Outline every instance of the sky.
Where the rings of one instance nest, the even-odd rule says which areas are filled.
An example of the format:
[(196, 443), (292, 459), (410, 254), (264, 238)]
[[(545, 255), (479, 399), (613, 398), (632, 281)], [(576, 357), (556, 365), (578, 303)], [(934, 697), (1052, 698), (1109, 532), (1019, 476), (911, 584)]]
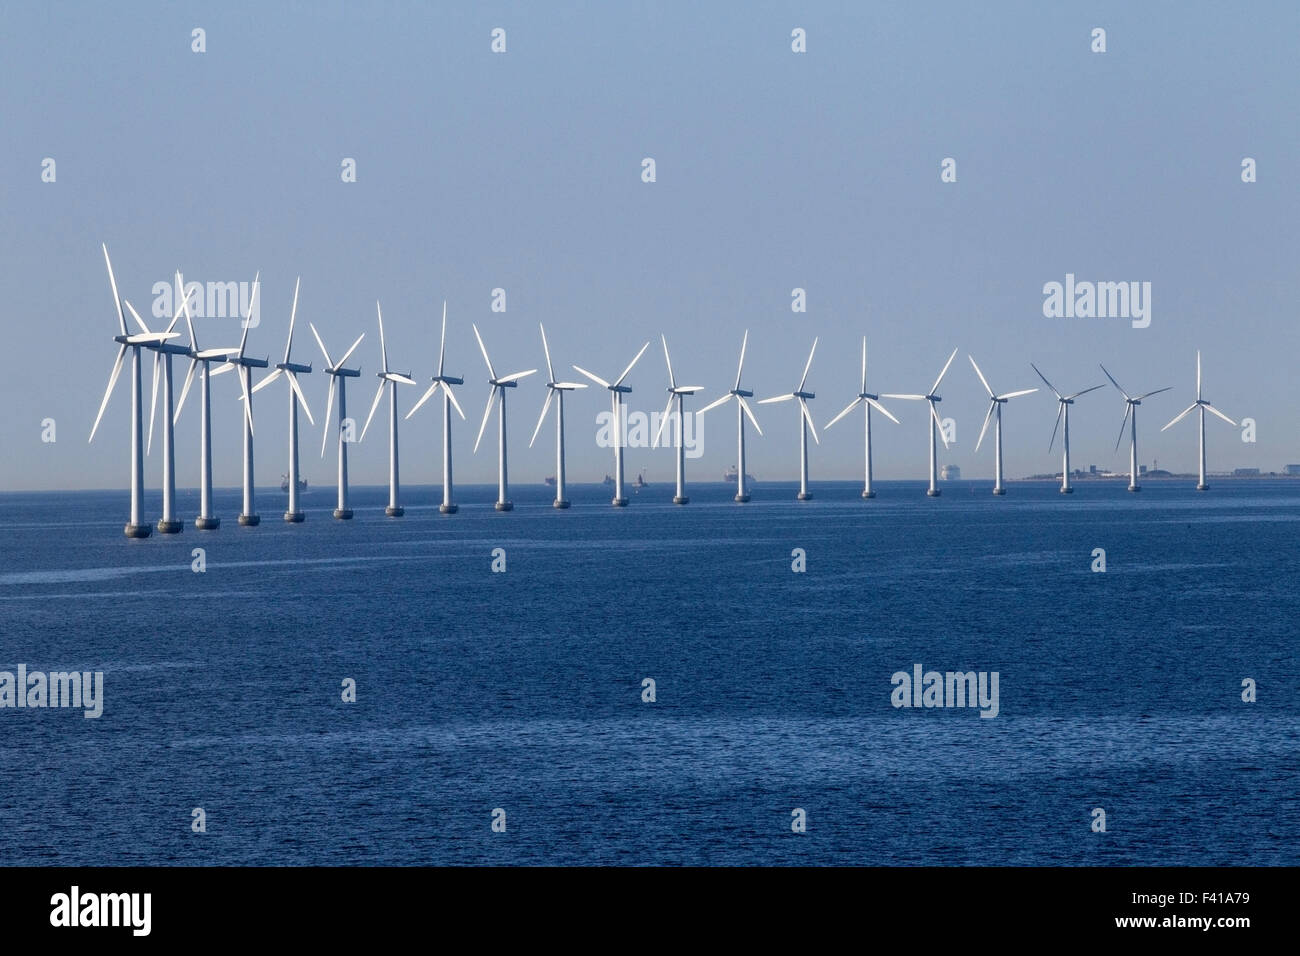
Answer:
[[(1206, 423), (1211, 471), (1300, 462), (1300, 395), (1294, 387), (1300, 152), (1296, 115), (1300, 5), (1180, 3), (653, 3), (131, 3), (9, 3), (0, 8), (0, 230), (5, 342), (0, 490), (125, 488), (129, 481), (130, 381), (121, 376), (93, 444), (87, 441), (116, 353), (117, 318), (99, 244), (108, 244), (120, 291), (149, 321), (155, 286), (180, 269), (191, 282), (263, 282), (250, 355), (282, 355), (295, 280), (302, 279), (293, 357), (317, 369), (302, 381), (317, 424), (303, 427), (303, 473), (316, 485), (333, 481), (333, 447), (319, 457), (327, 384), (309, 320), (336, 357), (362, 332), (348, 412), (364, 420), (378, 383), (377, 299), (383, 306), (391, 366), (422, 383), (399, 393), (404, 414), (434, 373), (443, 300), (449, 309), (448, 364), (468, 419), (453, 425), (458, 481), (495, 481), (495, 441), (471, 453), (490, 386), (470, 325), (477, 324), (499, 372), (545, 367), (537, 324), (545, 324), (560, 378), (579, 378), (574, 363), (609, 379), (648, 341), (652, 344), (628, 379), (632, 411), (661, 412), (668, 380), (659, 335), (666, 335), (679, 382), (706, 386), (687, 411), (731, 388), (742, 334), (750, 331), (744, 383), (761, 398), (794, 390), (814, 337), (819, 343), (807, 384), (821, 443), (811, 447), (812, 480), (861, 477), (862, 418), (823, 428), (859, 391), (861, 337), (869, 341), (869, 391), (925, 392), (953, 348), (960, 350), (940, 390), (957, 442), (939, 455), (969, 478), (992, 477), (992, 442), (974, 450), (988, 401), (967, 357), (973, 355), (996, 391), (1040, 387), (1004, 408), (1006, 473), (1015, 477), (1060, 467), (1048, 446), (1057, 405), (1029, 366), (1032, 361), (1064, 392), (1103, 383), (1102, 362), (1130, 393), (1174, 387), (1141, 406), (1140, 461), (1181, 472), (1196, 470), (1195, 422), (1158, 430), (1195, 398), (1195, 351), (1203, 352), (1206, 397), (1235, 420), (1254, 419), (1255, 442), (1217, 418)], [(1044, 316), (1045, 283), (1149, 281), (1151, 320)], [(1127, 446), (1114, 452), (1124, 401), (1110, 385), (1079, 400), (1071, 415), (1073, 465), (1127, 470)], [(900, 425), (874, 418), (876, 477), (924, 478), (928, 443), (924, 404), (887, 400)], [(509, 394), (511, 480), (531, 483), (555, 472), (552, 429), (527, 446), (545, 395), (540, 372)], [(798, 477), (798, 423), (794, 405), (756, 406), (764, 436), (750, 434), (748, 470), (763, 481)], [(595, 434), (608, 397), (591, 388), (566, 402), (570, 481), (598, 481), (613, 465)], [(234, 375), (213, 380), (214, 482), (240, 484), (241, 413)], [(259, 484), (274, 484), (286, 467), (286, 394), (278, 382), (254, 396)], [(434, 402), (401, 425), (405, 484), (440, 482), (441, 418)], [(734, 412), (707, 414), (688, 474), (715, 481), (735, 460)], [(387, 481), (386, 407), (349, 453), (354, 484)], [(178, 484), (198, 484), (198, 394), (190, 395), (177, 428)], [(666, 482), (674, 473), (673, 450), (629, 448), (628, 473)], [(195, 323), (202, 346), (238, 345), (239, 319), (207, 316)], [(161, 466), (157, 435), (145, 482), (156, 488)], [(1244, 158), (1255, 160), (1256, 182), (1241, 181)], [(1092, 52), (1096, 27), (1106, 30), (1106, 53)], [(805, 31), (807, 52), (792, 51), (793, 30)], [(940, 179), (946, 158), (955, 160), (956, 182)], [(644, 158), (655, 160), (655, 182), (643, 182)], [(343, 182), (344, 160), (355, 160), (356, 182)], [(496, 29), (505, 30), (505, 53), (491, 50)]]

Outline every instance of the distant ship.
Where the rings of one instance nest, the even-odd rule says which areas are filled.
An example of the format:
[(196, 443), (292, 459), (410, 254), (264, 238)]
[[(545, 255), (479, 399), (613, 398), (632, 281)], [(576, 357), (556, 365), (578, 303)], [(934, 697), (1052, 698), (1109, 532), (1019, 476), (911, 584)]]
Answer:
[(645, 487), (648, 487), (648, 483), (644, 479), (643, 474), (639, 473), (636, 479), (633, 483), (633, 487), (638, 490)]
[(960, 466), (949, 464), (943, 466), (940, 473), (941, 480), (961, 480), (961, 475)]
[[(738, 474), (738, 469), (734, 464), (728, 471), (724, 473), (723, 480), (733, 484), (737, 482)], [(757, 479), (746, 471), (745, 478), (746, 482), (750, 484), (756, 483)]]
[(603, 480), (603, 484), (608, 485), (615, 484), (615, 480), (611, 475), (606, 474)]
[(544, 478), (544, 484), (548, 486), (556, 486), (556, 476), (548, 476)]
[[(289, 492), (289, 480), (287, 474), (282, 474), (281, 491), (284, 492)], [(301, 491), (306, 489), (308, 484), (307, 480), (304, 476), (299, 476), (298, 481), (298, 490)]]

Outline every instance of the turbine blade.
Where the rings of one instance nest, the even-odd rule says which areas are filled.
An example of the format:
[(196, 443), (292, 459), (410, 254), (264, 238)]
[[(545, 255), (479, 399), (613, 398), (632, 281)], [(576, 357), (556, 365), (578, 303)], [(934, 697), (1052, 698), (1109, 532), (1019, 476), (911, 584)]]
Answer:
[(733, 397), (731, 393), (727, 393), (720, 398), (702, 408), (696, 412), (697, 418), (707, 412), (723, 404)]
[(748, 330), (745, 330), (742, 342), (742, 347), (739, 360), (736, 381), (734, 388), (738, 390), (740, 387), (741, 376), (743, 371), (743, 365), (747, 346)]
[(671, 414), (672, 406), (676, 396), (670, 392), (667, 404), (661, 417), (659, 427), (657, 431), (651, 447), (656, 448), (660, 446), (660, 439), (667, 422)]
[(745, 414), (761, 437), (763, 433), (748, 403), (743, 396), (737, 396), (738, 401)]
[(381, 379), (380, 384), (363, 429), (360, 440), (364, 441), (365, 436), (371, 421), (381, 401), (385, 389), (390, 383), (385, 379)]
[(330, 382), (328, 391), (327, 406), (326, 412), (323, 420), (321, 458), (323, 458), (331, 430), (330, 425), (333, 401), (336, 387), (337, 387), (338, 377), (334, 375), (330, 375)]
[(799, 401), (802, 417), (806, 422), (816, 443), (820, 443), (810, 411), (805, 400), (800, 397)]
[(957, 353), (958, 349), (955, 347), (939, 376), (936, 380), (929, 393), (932, 394), (936, 391)]
[(109, 255), (107, 251), (106, 244), (102, 244), (105, 259), (116, 310), (119, 321), (120, 334), (127, 335), (127, 329), (117, 286)]
[(942, 422), (939, 418), (935, 407), (935, 403), (931, 401), (929, 405), (932, 418), (938, 428), (938, 434), (943, 443), (947, 450), (950, 446), (943, 429)]
[(1126, 406), (1115, 448), (1116, 453), (1124, 436), (1124, 430), (1127, 425), (1129, 416), (1132, 411), (1132, 405), (1126, 401)]
[(866, 388), (867, 349), (866, 337), (864, 335), (862, 342), (862, 359), (861, 392), (865, 392)]
[(661, 334), (665, 356), (670, 382), (670, 389), (676, 389), (675, 380), (665, 336)]
[(778, 396), (766, 399), (759, 400), (758, 404), (769, 404), (787, 401), (797, 397), (792, 393)]
[(982, 444), (982, 441), (986, 434), (987, 429), (997, 404), (996, 401), (991, 401), (983, 423), (977, 443), (974, 450), (978, 452)]
[(213, 371), (209, 365), (209, 378), (228, 372), (237, 366), (224, 361)]
[(556, 390), (548, 388), (546, 397), (535, 430), (529, 443), (529, 447), (532, 447), (543, 423), (545, 419)]
[(253, 422), (251, 408), (251, 393), (248, 386), (243, 368), (240, 367), (238, 377), (244, 405), (245, 416), (249, 429), (250, 436), (254, 434)]
[(476, 326), (472, 324), (473, 330), (486, 364), (489, 370), (490, 379), (496, 380), (496, 374), (493, 367), (482, 339)]
[(1206, 410), (1220, 418), (1232, 426), (1236, 427), (1237, 423), (1227, 416), (1215, 408), (1207, 402), (1203, 402), (1203, 406)]
[(1202, 379), (1201, 354), (1199, 350), (1197, 352), (1197, 400), (1200, 401), (1202, 397)]
[(287, 374), (291, 389), (299, 402), (310, 423), (314, 426), (314, 421), (305, 397), (298, 382), (296, 373), (288, 372)]
[(300, 283), (300, 276), (295, 281), (295, 289), (291, 313), (291, 318), (284, 356), (283, 362), (288, 364), (293, 338), (293, 334), (296, 317), (296, 308), (298, 303)]
[(621, 375), (614, 381), (613, 386), (621, 385), (636, 364), (642, 356), (649, 345), (649, 341), (647, 341)]
[(282, 369), (276, 368), (260, 382), (253, 386), (252, 392), (256, 393), (278, 378), (283, 373)]
[(594, 382), (608, 389), (612, 387), (610, 383), (588, 371), (578, 366), (572, 365), (574, 369)]
[(1090, 392), (1104, 387), (1104, 385), (1097, 385), (1063, 397), (1072, 400)]
[(457, 400), (451, 387), (443, 382), (443, 388), (447, 397), (451, 404), (457, 411), (463, 421), (465, 416), (462, 408)]
[(1187, 416), (1192, 411), (1199, 407), (1200, 403), (1196, 402), (1189, 406), (1168, 423), (1160, 429), (1163, 432)]
[(121, 371), (128, 345), (122, 344), (115, 360), (106, 391), (104, 395), (88, 441), (92, 441), (105, 410), (114, 387)]
[(1173, 387), (1164, 387), (1138, 396), (1136, 400), (1138, 401), (1169, 390)]
[(499, 388), (492, 384), (488, 402), (486, 403), (484, 416), (481, 425), (474, 447), (475, 454), (477, 451), (493, 408)]
[(136, 322), (145, 334), (150, 335), (154, 334), (148, 327), (128, 300), (123, 300), (127, 309), (132, 315)]
[(176, 405), (174, 416), (174, 423), (178, 420), (187, 395), (193, 381), (194, 375), (198, 365), (198, 359), (191, 358), (190, 363), (180, 397)]
[(309, 326), (326, 360), (327, 368), (333, 368), (337, 367), (331, 359), (327, 351), (319, 334), (312, 323), (309, 322)]
[(555, 376), (548, 344), (545, 333), (544, 326), (539, 321), (539, 326), (541, 333), (547, 365), (549, 382), (555, 382)]
[(188, 305), (190, 295), (186, 289), (182, 275), (178, 269), (176, 273), (177, 295), (181, 300), (181, 308), (186, 321), (190, 342), (191, 351), (195, 352), (200, 350)]
[(815, 338), (798, 387), (795, 391), (803, 391), (804, 385), (810, 369), (813, 359), (818, 340), (819, 339)]
[(1003, 399), (1008, 399), (1018, 397), (1036, 392), (1037, 388), (1020, 390), (998, 396)]
[(1048, 387), (1059, 399), (1064, 397), (1055, 388), (1046, 378), (1040, 370), (1031, 362), (1031, 366)]
[[(382, 312), (378, 300), (376, 304), (381, 345), (381, 353), (382, 371), (386, 373), (389, 369), (386, 351), (386, 344), (382, 320)], [(364, 436), (364, 428), (363, 430), (363, 438)]]
[(351, 347), (347, 350), (339, 361), (338, 367), (343, 367), (349, 358), (357, 348), (366, 335), (363, 332), (354, 342)]
[(868, 404), (879, 411), (896, 424), (900, 424), (899, 420), (882, 405), (879, 401), (868, 398), (866, 400)]
[(827, 430), (851, 412), (860, 404), (866, 400), (860, 397), (855, 399), (829, 422), (823, 427)]
[(442, 326), (438, 373), (440, 379), (444, 374), (446, 331), (447, 305), (446, 300), (444, 300), (443, 307)]
[(1060, 426), (1066, 405), (1062, 402), (1058, 400), (1058, 413), (1056, 417), (1054, 427), (1049, 445), (1049, 453), (1054, 445), (1055, 436)]
[(253, 290), (250, 296), (249, 308), (244, 318), (243, 329), (239, 349), (238, 356), (243, 359), (251, 322), (252, 313), (256, 305), (256, 301), (260, 285), (260, 271), (255, 274)]
[(151, 454), (152, 437), (155, 419), (159, 379), (160, 378), (162, 351), (154, 351), (154, 361), (152, 395), (149, 416), (149, 429), (146, 455)]
[(925, 400), (926, 396), (917, 394), (883, 393), (879, 397), (903, 400)]
[(536, 373), (537, 369), (534, 369), (513, 373), (496, 380), (502, 383), (517, 381)]
[(972, 356), (968, 355), (968, 358), (991, 399), (995, 395)]
[(408, 421), (414, 415), (416, 411), (432, 397), (437, 390), (442, 381), (435, 380), (421, 398), (412, 407), (405, 417)]
[(1130, 397), (1103, 366), (1099, 365), (1103, 372), (1117, 390), (1119, 390), (1126, 400), (1130, 399)]

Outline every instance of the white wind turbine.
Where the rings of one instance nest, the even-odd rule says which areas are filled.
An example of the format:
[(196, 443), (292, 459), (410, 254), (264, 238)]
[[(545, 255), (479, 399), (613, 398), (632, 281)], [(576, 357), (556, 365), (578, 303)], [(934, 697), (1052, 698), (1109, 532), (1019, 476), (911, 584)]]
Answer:
[(251, 369), (256, 368), (268, 368), (270, 358), (260, 359), (246, 356), (246, 345), (260, 286), (260, 272), (255, 277), (248, 310), (244, 318), (244, 328), (238, 351), (235, 355), (228, 356), (226, 364), (210, 373), (215, 376), (236, 368), (241, 391), (240, 400), (244, 403), (243, 430), (243, 501), (242, 510), (237, 520), (241, 526), (257, 526), (260, 522), (260, 516), (256, 513), (254, 505), (254, 432), (251, 402)]
[(337, 385), (338, 400), (338, 428), (337, 432), (338, 474), (337, 506), (333, 513), (334, 519), (347, 520), (353, 518), (353, 510), (349, 507), (347, 457), (347, 445), (350, 440), (348, 436), (356, 425), (346, 416), (346, 378), (360, 377), (360, 370), (343, 367), (364, 338), (365, 332), (360, 335), (337, 363), (333, 361), (313, 324), (309, 322), (309, 326), (325, 358), (326, 364), (322, 371), (331, 376), (324, 422), (321, 455), (323, 459), (328, 438), (330, 414)]
[(394, 372), (389, 369), (380, 305), (377, 301), (377, 310), (380, 338), (382, 368), (376, 375), (381, 381), (361, 436), (362, 440), (385, 392), (390, 387), (389, 469), (390, 473), (390, 487), (389, 502), (385, 509), (385, 515), (392, 517), (401, 517), (405, 512), (399, 501), (398, 417), (397, 410), (397, 384), (416, 384), (408, 372)]
[(746, 399), (753, 397), (753, 391), (741, 389), (741, 379), (748, 335), (747, 329), (744, 334), (735, 384), (729, 392), (700, 410), (697, 414), (697, 419), (710, 410), (720, 406), (734, 398), (737, 403), (738, 452), (737, 491), (734, 500), (741, 503), (747, 502), (751, 499), (746, 489), (745, 478), (746, 461), (745, 448), (744, 417), (748, 417), (761, 437), (762, 432)]
[[(229, 356), (238, 352), (238, 348), (222, 348), (200, 349), (188, 305), (189, 296), (181, 294), (181, 305), (186, 321), (190, 342), (189, 355), (191, 360), (174, 417), (178, 420), (194, 378), (196, 370), (200, 373), (201, 418), (200, 425), (200, 513), (195, 520), (195, 527), (200, 530), (214, 530), (220, 527), (220, 520), (212, 512), (211, 393), (210, 388), (211, 362), (224, 363)], [(178, 271), (177, 276), (178, 286), (183, 289), (184, 283)]]
[(1205, 422), (1205, 414), (1207, 410), (1236, 428), (1237, 423), (1213, 407), (1211, 403), (1202, 397), (1201, 357), (1198, 349), (1197, 354), (1197, 400), (1160, 430), (1165, 431), (1196, 409), (1199, 413), (1199, 479), (1196, 488), (1199, 492), (1208, 490), (1206, 475)]
[(623, 450), (624, 444), (623, 395), (632, 392), (631, 387), (622, 384), (649, 345), (648, 340), (620, 376), (611, 383), (576, 365), (572, 367), (588, 378), (611, 392), (611, 402), (615, 434), (614, 441), (615, 473), (615, 495), (611, 502), (615, 506), (627, 506), (628, 500), (624, 494), (624, 467)]
[(1156, 394), (1170, 390), (1171, 387), (1162, 388), (1134, 397), (1128, 395), (1104, 367), (1100, 366), (1110, 381), (1123, 396), (1126, 402), (1125, 413), (1115, 448), (1116, 452), (1122, 440), (1126, 423), (1130, 426), (1130, 482), (1127, 490), (1131, 492), (1141, 491), (1138, 481), (1139, 470), (1137, 456), (1136, 411), (1142, 400)]
[(311, 374), (312, 368), (310, 364), (294, 363), (290, 360), (300, 283), (300, 277), (296, 282), (289, 329), (283, 361), (277, 364), (274, 371), (251, 389), (254, 393), (262, 389), (283, 374), (286, 378), (289, 386), (288, 399), (289, 403), (288, 476), (288, 507), (282, 518), (287, 522), (300, 523), (306, 517), (299, 507), (299, 443), (297, 409), (300, 404), (310, 423), (314, 424), (306, 399), (297, 380), (297, 374)]
[(800, 491), (796, 498), (801, 501), (810, 500), (813, 496), (808, 490), (808, 468), (807, 437), (810, 429), (815, 442), (819, 443), (810, 411), (807, 405), (807, 400), (815, 399), (815, 393), (803, 391), (812, 362), (818, 340), (815, 338), (799, 384), (793, 392), (762, 400), (758, 404), (767, 404), (786, 401), (793, 399), (797, 400), (800, 413)]
[(684, 505), (690, 501), (685, 492), (684, 397), (702, 390), (704, 386), (676, 386), (665, 336), (661, 334), (670, 383), (668, 387), (669, 398), (660, 422), (653, 445), (657, 448), (675, 401), (677, 406), (677, 432), (676, 493), (673, 499), (673, 504)]
[(990, 418), (995, 418), (995, 485), (993, 495), (1005, 495), (1003, 479), (1002, 406), (1011, 399), (1036, 392), (1037, 387), (1003, 394), (995, 394), (973, 358), (967, 355), (979, 378), (990, 398), (990, 405), (975, 449), (977, 453), (987, 430)]
[(452, 391), (451, 385), (463, 385), (463, 378), (445, 375), (446, 315), (446, 304), (444, 300), (441, 342), (437, 375), (433, 379), (432, 383), (427, 391), (405, 416), (408, 420), (437, 391), (441, 388), (443, 393), (443, 500), (439, 508), (441, 514), (455, 514), (459, 507), (452, 502), (451, 408), (453, 405), (463, 421), (465, 416)]
[(1062, 429), (1063, 439), (1063, 465), (1061, 494), (1071, 494), (1074, 490), (1070, 482), (1069, 408), (1080, 395), (1105, 387), (1102, 385), (1095, 386), (1064, 396), (1050, 383), (1036, 366), (1030, 363), (1038, 375), (1057, 397), (1058, 403), (1058, 413), (1049, 447), (1050, 453), (1058, 429)]
[(925, 395), (888, 393), (880, 396), (905, 400), (922, 400), (928, 402), (930, 415), (929, 426), (929, 485), (926, 494), (931, 497), (938, 497), (941, 493), (937, 486), (936, 435), (943, 441), (945, 448), (950, 447), (947, 438), (943, 432), (942, 423), (938, 416), (936, 406), (942, 399), (937, 390), (958, 351), (955, 347), (931, 389)]
[[(189, 355), (188, 347), (168, 341), (162, 341), (149, 346), (155, 353), (154, 371), (149, 430), (146, 454), (150, 454), (156, 409), (159, 379), (163, 382), (164, 399), (162, 509), (162, 515), (156, 526), (160, 534), (180, 533), (184, 524), (175, 517), (175, 486), (174, 411), (172, 361), (173, 355)], [(172, 333), (182, 314), (181, 309), (176, 305), (172, 319), (166, 331)], [(140, 325), (144, 324), (138, 313), (127, 299), (122, 302)]]
[(500, 401), (498, 436), (499, 456), (499, 493), (495, 508), (499, 511), (511, 511), (514, 505), (508, 499), (508, 482), (506, 428), (506, 389), (517, 387), (518, 380), (535, 373), (536, 369), (518, 372), (498, 378), (476, 326), (472, 325), (473, 330), (488, 368), (491, 390), (478, 436), (474, 449), (476, 453), (494, 405), (499, 395)]
[(89, 437), (89, 442), (93, 439), (121, 370), (128, 347), (132, 352), (131, 501), (129, 522), (124, 528), (125, 535), (132, 538), (142, 538), (150, 536), (150, 526), (142, 521), (143, 497), (143, 447), (141, 376), (141, 348), (164, 342), (178, 334), (170, 330), (158, 333), (152, 332), (132, 310), (133, 316), (143, 331), (139, 333), (128, 333), (123, 311), (106, 245), (103, 249), (121, 333), (113, 338), (120, 346), (103, 399)]
[(860, 404), (865, 408), (865, 480), (862, 495), (864, 499), (874, 498), (875, 493), (872, 487), (872, 453), (871, 430), (871, 412), (874, 407), (897, 425), (898, 421), (879, 401), (879, 395), (866, 392), (866, 374), (867, 360), (866, 339), (864, 335), (862, 345), (862, 373), (860, 394), (848, 406), (824, 427), (828, 429), (851, 412)]
[(557, 456), (556, 473), (556, 497), (552, 506), (559, 509), (569, 508), (570, 503), (565, 496), (566, 482), (564, 432), (564, 392), (589, 387), (584, 383), (560, 382), (556, 380), (548, 345), (543, 326), (539, 323), (548, 370), (547, 395), (536, 427), (530, 442), (530, 448), (534, 443), (551, 405), (552, 399), (556, 402), (557, 412), (556, 452)]

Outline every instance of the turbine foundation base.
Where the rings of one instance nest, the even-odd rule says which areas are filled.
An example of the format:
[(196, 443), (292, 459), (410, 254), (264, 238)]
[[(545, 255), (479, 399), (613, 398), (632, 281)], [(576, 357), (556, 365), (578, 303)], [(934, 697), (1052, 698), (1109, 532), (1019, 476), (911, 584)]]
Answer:
[(1127, 487), (1128, 492), (1137, 492), (1141, 490), (1140, 486), (1132, 484)]
[(295, 512), (287, 511), (283, 514), (283, 521), (290, 523), (302, 523), (305, 519), (305, 513), (300, 511)]
[(1196, 487), (1196, 491), (1207, 491), (1209, 488), (1208, 484), (1200, 484), (1198, 483)]
[(994, 488), (992, 494), (999, 496), (1003, 496), (1006, 494), (1006, 490), (1003, 488)]
[(349, 520), (353, 518), (353, 512), (351, 508), (345, 509), (336, 508), (333, 512), (333, 518), (340, 520)]
[(161, 534), (171, 534), (180, 533), (184, 528), (183, 522), (179, 521), (160, 519), (156, 525), (156, 530)]
[(871, 490), (864, 490), (861, 494), (862, 499), (870, 499), (875, 497), (876, 493)]
[(237, 519), (239, 526), (256, 526), (260, 524), (260, 516), (256, 514), (240, 514)]
[(689, 496), (674, 496), (673, 501), (674, 505), (684, 505), (690, 502)]
[(124, 528), (124, 535), (130, 538), (148, 538), (151, 532), (151, 527), (147, 524), (138, 524), (128, 523)]
[(1069, 486), (1064, 486), (1059, 489), (1059, 493), (1064, 494), (1070, 494), (1074, 493), (1074, 488)]
[(404, 508), (401, 506), (390, 506), (385, 506), (385, 515), (391, 517), (402, 517), (404, 514)]
[(200, 516), (195, 519), (195, 527), (200, 530), (217, 530), (220, 526), (220, 518), (209, 516)]
[(629, 500), (625, 497), (619, 498), (617, 497), (612, 499), (612, 504), (617, 507), (625, 507), (629, 504)]
[(514, 506), (512, 502), (508, 501), (497, 501), (494, 506), (496, 511), (505, 512), (512, 511)]
[(439, 506), (439, 512), (445, 515), (457, 513), (459, 505), (444, 503)]
[(570, 503), (568, 500), (560, 499), (556, 499), (553, 503), (553, 507), (556, 509), (566, 509), (570, 507)]
[(926, 495), (930, 497), (939, 497), (941, 494), (941, 490), (936, 488), (931, 488), (926, 490)]
[(813, 497), (812, 493), (808, 492), (801, 492), (797, 494), (797, 500), (804, 501), (811, 500)]
[(746, 503), (751, 500), (751, 496), (748, 494), (736, 494), (733, 500), (738, 503)]

